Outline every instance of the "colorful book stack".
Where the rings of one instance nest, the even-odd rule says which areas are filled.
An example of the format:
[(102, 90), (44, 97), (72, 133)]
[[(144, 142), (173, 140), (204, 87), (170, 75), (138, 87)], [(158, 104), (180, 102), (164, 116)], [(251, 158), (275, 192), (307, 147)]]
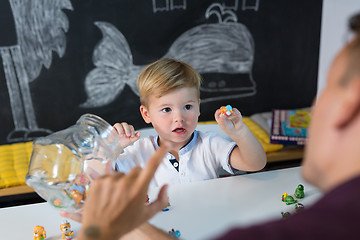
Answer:
[(311, 118), (311, 112), (309, 108), (309, 110), (299, 109), (287, 110), (289, 109), (274, 109), (272, 112), (272, 124), (270, 138), (270, 142), (272, 143), (288, 145), (305, 145), (307, 140), (307, 133)]

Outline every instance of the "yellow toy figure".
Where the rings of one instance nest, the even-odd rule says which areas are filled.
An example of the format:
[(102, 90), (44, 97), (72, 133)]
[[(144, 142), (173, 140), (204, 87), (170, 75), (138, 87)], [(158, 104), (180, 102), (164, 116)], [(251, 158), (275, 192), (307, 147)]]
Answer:
[(34, 238), (32, 239), (37, 240), (44, 240), (46, 237), (46, 231), (45, 231), (43, 226), (36, 225), (38, 226), (35, 226), (33, 231), (34, 233)]
[(289, 195), (285, 192), (282, 196), (282, 201), (285, 201), (285, 198)]
[(69, 222), (65, 220), (60, 226), (60, 230), (62, 231), (62, 239), (71, 240), (74, 233), (71, 229), (71, 226)]

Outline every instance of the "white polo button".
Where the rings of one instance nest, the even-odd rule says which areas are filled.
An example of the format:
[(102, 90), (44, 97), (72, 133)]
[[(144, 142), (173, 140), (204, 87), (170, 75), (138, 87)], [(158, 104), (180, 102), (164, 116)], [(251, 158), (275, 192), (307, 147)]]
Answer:
[(182, 171), (181, 176), (185, 176), (185, 173), (183, 172)]
[(179, 163), (178, 165), (178, 162), (175, 162), (174, 165), (174, 167), (178, 167)]

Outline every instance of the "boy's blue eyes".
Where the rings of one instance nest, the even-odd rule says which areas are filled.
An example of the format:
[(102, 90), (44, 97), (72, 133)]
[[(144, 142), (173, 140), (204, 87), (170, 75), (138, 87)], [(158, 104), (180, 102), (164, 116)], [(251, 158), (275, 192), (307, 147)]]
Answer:
[[(191, 105), (185, 105), (184, 108), (185, 110), (189, 110), (193, 108), (193, 106)], [(171, 108), (167, 107), (165, 108), (164, 108), (160, 111), (165, 112), (170, 112), (171, 110)]]
[(192, 105), (185, 105), (185, 107), (183, 107), (187, 110), (190, 110), (192, 107)]
[(166, 108), (162, 109), (162, 112), (170, 112), (172, 110), (169, 108)]

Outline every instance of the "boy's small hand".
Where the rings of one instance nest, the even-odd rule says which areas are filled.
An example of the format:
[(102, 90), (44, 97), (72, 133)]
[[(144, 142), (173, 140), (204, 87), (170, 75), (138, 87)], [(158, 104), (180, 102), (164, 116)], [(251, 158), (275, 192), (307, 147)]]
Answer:
[(215, 115), (215, 119), (223, 131), (229, 135), (230, 136), (231, 136), (235, 133), (236, 133), (241, 129), (244, 124), (242, 120), (242, 116), (240, 112), (237, 108), (233, 108), (232, 111), (233, 111), (231, 115), (228, 117), (224, 116), (221, 112), (220, 108), (216, 110)]
[(136, 141), (140, 138), (141, 134), (142, 133), (138, 132), (135, 133), (134, 127), (131, 125), (125, 122), (120, 123), (117, 123), (113, 126), (118, 133), (120, 138), (120, 144), (122, 148), (125, 148), (130, 145)]

